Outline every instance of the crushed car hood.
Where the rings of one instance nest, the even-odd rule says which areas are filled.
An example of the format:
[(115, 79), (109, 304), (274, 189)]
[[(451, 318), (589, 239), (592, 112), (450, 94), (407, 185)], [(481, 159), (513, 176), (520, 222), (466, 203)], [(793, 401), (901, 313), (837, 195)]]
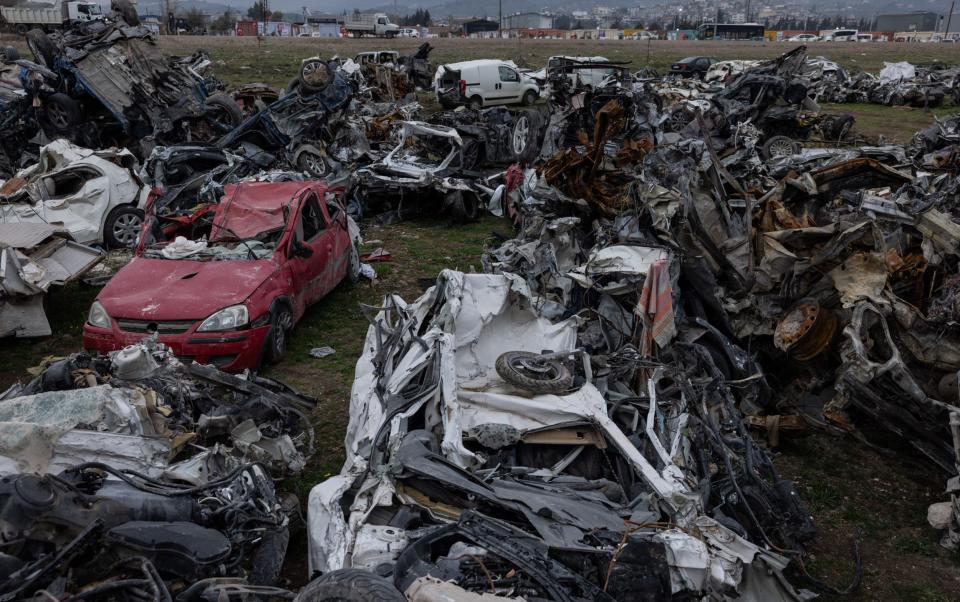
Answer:
[(152, 259), (138, 257), (115, 275), (97, 298), (112, 317), (165, 320), (203, 319), (220, 309), (244, 301), (276, 270), (276, 264), (270, 260), (202, 261)]

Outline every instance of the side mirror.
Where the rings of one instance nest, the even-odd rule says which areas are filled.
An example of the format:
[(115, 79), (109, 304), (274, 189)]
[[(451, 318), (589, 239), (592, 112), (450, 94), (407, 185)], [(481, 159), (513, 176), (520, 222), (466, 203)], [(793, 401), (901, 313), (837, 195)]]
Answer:
[(313, 254), (313, 251), (310, 247), (305, 245), (301, 242), (295, 240), (292, 244), (291, 250), (294, 257), (310, 258)]

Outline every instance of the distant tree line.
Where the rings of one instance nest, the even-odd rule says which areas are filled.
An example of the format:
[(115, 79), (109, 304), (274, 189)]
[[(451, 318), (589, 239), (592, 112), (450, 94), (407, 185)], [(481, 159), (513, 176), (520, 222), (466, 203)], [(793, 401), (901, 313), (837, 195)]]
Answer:
[(406, 15), (399, 18), (399, 25), (406, 26), (428, 26), (432, 25), (431, 17), (429, 10), (424, 10), (418, 9), (411, 15)]
[(266, 0), (256, 0), (252, 6), (248, 8), (247, 15), (251, 20), (268, 22), (277, 21), (283, 21), (283, 15), (282, 11), (276, 11), (270, 12)]

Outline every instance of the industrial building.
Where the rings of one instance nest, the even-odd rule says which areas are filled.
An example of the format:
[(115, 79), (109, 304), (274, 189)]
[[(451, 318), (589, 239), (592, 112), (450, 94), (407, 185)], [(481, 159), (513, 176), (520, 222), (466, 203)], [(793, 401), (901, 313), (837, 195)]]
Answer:
[(503, 16), (505, 29), (551, 29), (554, 25), (554, 16), (545, 14), (533, 12), (527, 12)]
[(877, 16), (877, 21), (875, 29), (879, 31), (936, 31), (940, 23), (940, 15), (936, 13), (927, 11), (916, 11), (918, 12), (891, 14), (882, 14)]

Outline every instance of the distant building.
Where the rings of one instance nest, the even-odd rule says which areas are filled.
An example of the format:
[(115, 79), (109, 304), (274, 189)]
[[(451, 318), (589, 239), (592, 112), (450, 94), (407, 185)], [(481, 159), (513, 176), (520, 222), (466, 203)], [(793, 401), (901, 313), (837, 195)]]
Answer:
[(462, 28), (464, 34), (469, 36), (472, 35), (498, 31), (499, 27), (497, 22), (484, 19), (479, 19), (477, 20), (467, 21), (463, 23)]
[(876, 29), (880, 31), (936, 31), (939, 24), (939, 14), (927, 11), (917, 11), (919, 12), (892, 14), (884, 14), (878, 15), (877, 20)]
[(541, 13), (528, 12), (530, 13), (520, 13), (504, 16), (504, 29), (552, 29), (554, 25), (554, 16)]

